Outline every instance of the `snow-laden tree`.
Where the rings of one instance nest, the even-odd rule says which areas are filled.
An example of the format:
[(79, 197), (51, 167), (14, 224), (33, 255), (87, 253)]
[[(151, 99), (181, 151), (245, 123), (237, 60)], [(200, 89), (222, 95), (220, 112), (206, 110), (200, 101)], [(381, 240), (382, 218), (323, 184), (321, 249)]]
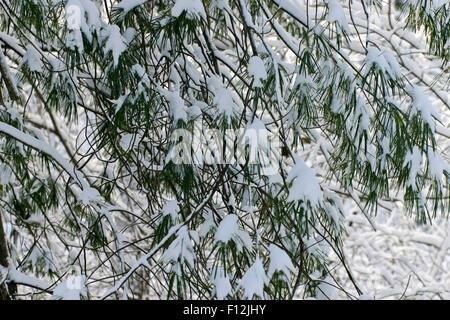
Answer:
[[(1, 298), (50, 297), (55, 299), (132, 298), (254, 299), (334, 298), (337, 292), (349, 299), (371, 296), (376, 291), (364, 277), (355, 277), (352, 266), (360, 256), (366, 268), (385, 268), (377, 260), (384, 247), (399, 244), (386, 240), (366, 255), (359, 248), (365, 227), (379, 231), (373, 216), (400, 203), (403, 216), (413, 218), (419, 226), (448, 216), (450, 205), (448, 147), (449, 136), (449, 2), (444, 0), (348, 0), (148, 0), (4, 0), (0, 2), (0, 137), (0, 215)], [(448, 244), (438, 252), (445, 258)], [(418, 236), (418, 242), (434, 240)], [(344, 237), (352, 248), (343, 247)], [(445, 290), (436, 285), (431, 292)]]

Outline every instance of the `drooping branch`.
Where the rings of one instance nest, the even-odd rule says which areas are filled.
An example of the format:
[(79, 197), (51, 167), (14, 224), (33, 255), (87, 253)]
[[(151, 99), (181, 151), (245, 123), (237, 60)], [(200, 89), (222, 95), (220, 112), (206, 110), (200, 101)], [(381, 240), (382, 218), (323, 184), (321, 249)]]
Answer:
[(15, 101), (19, 101), (20, 99), (20, 94), (16, 87), (12, 76), (9, 70), (9, 68), (7, 64), (6, 58), (3, 53), (2, 48), (1, 46), (0, 49), (0, 72), (2, 76), (2, 78), (8, 91), (10, 98)]

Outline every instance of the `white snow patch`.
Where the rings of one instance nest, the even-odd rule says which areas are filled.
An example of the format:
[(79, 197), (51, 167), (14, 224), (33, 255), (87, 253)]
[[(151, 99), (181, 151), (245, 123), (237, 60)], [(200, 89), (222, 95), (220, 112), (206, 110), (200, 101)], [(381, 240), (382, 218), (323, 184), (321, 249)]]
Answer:
[(156, 88), (160, 94), (163, 95), (170, 105), (170, 113), (173, 118), (173, 120), (175, 124), (180, 120), (181, 120), (186, 123), (187, 121), (187, 109), (185, 105), (184, 100), (180, 97), (179, 92), (175, 91), (174, 92), (166, 90), (160, 87)]
[(22, 62), (27, 64), (30, 71), (41, 72), (42, 72), (42, 67), (41, 56), (39, 52), (31, 45), (27, 45), (26, 50), (27, 48), (27, 50)]
[(294, 267), (290, 258), (286, 252), (282, 249), (274, 244), (270, 244), (269, 248), (270, 254), (270, 263), (268, 271), (268, 276), (271, 277), (277, 271), (283, 272), (288, 278), (291, 272), (295, 273), (295, 267)]
[(12, 281), (18, 284), (28, 285), (38, 289), (45, 290), (51, 287), (52, 286), (43, 281), (36, 278), (31, 277), (22, 273), (11, 267), (9, 268), (0, 268), (3, 270), (0, 270), (3, 274), (6, 271), (8, 274), (8, 280)]
[(88, 41), (92, 42), (93, 37), (92, 33), (100, 26), (100, 14), (96, 4), (89, 0), (69, 0), (65, 7), (67, 25), (70, 32), (66, 40), (66, 43), (69, 48), (73, 50), (78, 50), (81, 54), (84, 50), (83, 42), (81, 32), (85, 35)]
[(262, 80), (266, 80), (267, 78), (267, 74), (264, 63), (260, 57), (256, 56), (252, 56), (249, 61), (248, 67), (248, 71), (250, 76), (254, 77), (254, 82), (253, 86), (256, 87), (262, 87), (261, 79)]
[(199, 0), (176, 0), (175, 4), (172, 9), (171, 12), (172, 16), (177, 17), (178, 17), (185, 11), (187, 12), (187, 16), (191, 18), (194, 17), (198, 17), (196, 16), (202, 17), (206, 20), (206, 15), (202, 2)]
[(302, 200), (306, 203), (308, 201), (313, 208), (321, 204), (323, 200), (323, 196), (322, 191), (313, 171), (303, 162), (304, 161), (297, 156), (295, 158), (296, 163), (289, 173), (287, 178), (288, 182), (294, 181), (289, 191), (289, 195), (286, 201), (297, 201)]
[(13, 173), (11, 169), (8, 165), (4, 164), (0, 164), (0, 185), (5, 185), (9, 184), (12, 181)]
[(414, 146), (412, 152), (408, 151), (405, 157), (404, 161), (403, 166), (410, 165), (409, 177), (408, 182), (408, 186), (411, 186), (415, 191), (416, 189), (416, 183), (415, 183), (417, 175), (422, 167), (423, 157), (421, 152), (417, 146)]
[(419, 113), (425, 122), (428, 124), (432, 131), (436, 130), (433, 118), (434, 117), (440, 121), (440, 116), (437, 112), (427, 96), (424, 93), (419, 86), (413, 85), (408, 89), (412, 99), (411, 112), (411, 117)]
[(307, 18), (306, 16), (301, 9), (302, 8), (304, 7), (304, 4), (298, 0), (275, 0), (274, 2), (281, 8), (287, 11), (292, 16), (306, 24), (307, 24)]
[(335, 287), (337, 286), (334, 280), (329, 276), (328, 276), (323, 280), (321, 280), (316, 289), (316, 298), (320, 300), (335, 300), (338, 294), (338, 289)]
[(450, 173), (450, 166), (446, 160), (437, 152), (436, 151), (428, 150), (428, 171), (429, 175), (431, 178), (442, 182), (442, 177), (445, 170), (449, 175)]
[(237, 215), (233, 214), (231, 214), (223, 218), (218, 227), (215, 236), (215, 240), (216, 242), (220, 241), (224, 243), (226, 243), (233, 238), (233, 235), (235, 235), (239, 229), (238, 223), (238, 219)]
[(401, 78), (401, 71), (397, 61), (391, 54), (387, 53), (383, 53), (377, 48), (373, 46), (369, 46), (367, 50), (367, 55), (365, 61), (366, 62), (365, 69), (367, 74), (373, 65), (376, 69), (386, 74), (392, 79)]
[(221, 300), (225, 299), (227, 295), (231, 293), (232, 288), (228, 277), (224, 274), (224, 270), (221, 268), (215, 268), (213, 271), (211, 278), (211, 282), (214, 286), (215, 292), (217, 299)]
[(226, 243), (232, 239), (236, 244), (238, 251), (241, 251), (244, 246), (249, 250), (251, 249), (252, 243), (251, 239), (247, 232), (239, 228), (238, 221), (238, 216), (234, 214), (230, 214), (223, 218), (218, 227), (216, 231), (215, 238), (215, 242), (221, 242)]
[(216, 8), (223, 10), (224, 9), (229, 8), (228, 0), (217, 0), (213, 1), (212, 5)]
[(105, 46), (105, 52), (106, 54), (110, 52), (112, 52), (113, 59), (114, 63), (114, 67), (116, 67), (119, 61), (119, 58), (122, 53), (127, 49), (127, 47), (124, 40), (125, 40), (122, 36), (120, 32), (120, 28), (116, 25), (112, 25), (108, 27), (109, 34), (108, 39)]
[(125, 16), (128, 12), (141, 5), (148, 1), (146, 0), (122, 0), (122, 1), (114, 6), (114, 8), (121, 9), (122, 11), (122, 16)]
[(240, 284), (244, 291), (244, 297), (248, 299), (253, 299), (253, 296), (256, 295), (264, 299), (264, 285), (268, 283), (269, 279), (266, 274), (263, 266), (261, 260), (257, 257), (254, 264), (248, 269), (241, 280)]
[(163, 216), (171, 215), (170, 216), (172, 221), (175, 221), (179, 212), (179, 206), (177, 201), (175, 200), (170, 200), (163, 206), (162, 211)]
[(127, 133), (122, 136), (119, 143), (122, 148), (126, 151), (128, 151), (133, 144), (133, 140), (134, 136), (133, 134)]
[(225, 88), (220, 78), (216, 77), (212, 77), (208, 79), (208, 84), (212, 90), (215, 96), (213, 102), (217, 106), (218, 114), (223, 114), (226, 118), (229, 125), (231, 123), (231, 119), (236, 113), (238, 108), (235, 103), (232, 94), (229, 90)]
[(56, 287), (54, 290), (52, 298), (54, 300), (80, 300), (82, 297), (87, 298), (88, 294), (87, 288), (85, 284), (86, 282), (86, 276), (70, 276)]
[(184, 261), (192, 267), (194, 266), (195, 255), (192, 243), (190, 238), (193, 238), (194, 242), (198, 241), (198, 236), (199, 235), (195, 236), (196, 232), (188, 231), (187, 226), (182, 226), (178, 231), (176, 239), (172, 241), (172, 242), (168, 248), (163, 254), (161, 258), (164, 261), (173, 262)]
[(45, 222), (45, 219), (43, 215), (36, 214), (32, 214), (29, 218), (25, 220), (26, 223), (33, 224), (37, 225), (44, 226)]
[(349, 34), (350, 30), (349, 27), (344, 10), (337, 0), (329, 0), (324, 2), (328, 2), (328, 11), (329, 9), (327, 20), (331, 23), (335, 22), (340, 28), (342, 30)]
[(98, 190), (91, 187), (88, 187), (84, 188), (80, 197), (79, 196), (79, 201), (80, 201), (85, 205), (90, 205), (101, 202), (104, 202), (104, 199), (100, 194)]

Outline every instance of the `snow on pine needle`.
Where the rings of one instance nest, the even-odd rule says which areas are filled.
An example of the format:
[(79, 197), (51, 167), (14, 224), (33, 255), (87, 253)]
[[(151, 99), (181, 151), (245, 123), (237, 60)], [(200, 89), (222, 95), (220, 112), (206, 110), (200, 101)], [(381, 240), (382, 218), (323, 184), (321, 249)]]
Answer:
[(271, 278), (275, 272), (279, 272), (283, 273), (287, 277), (289, 277), (291, 273), (295, 273), (296, 270), (290, 258), (286, 252), (282, 249), (276, 245), (270, 244), (269, 248), (270, 254), (270, 263), (267, 275)]
[(261, 261), (258, 256), (255, 261), (251, 267), (246, 271), (240, 282), (240, 286), (244, 289), (244, 298), (248, 299), (252, 299), (256, 296), (263, 299), (264, 297), (264, 287), (268, 282), (269, 280), (267, 276)]
[(175, 5), (172, 7), (171, 12), (172, 16), (177, 17), (179, 17), (185, 11), (188, 16), (189, 17), (194, 17), (198, 16), (199, 17), (206, 18), (206, 15), (205, 10), (203, 6), (202, 1), (198, 0), (175, 0)]
[(105, 53), (107, 53), (111, 52), (113, 58), (114, 66), (115, 67), (117, 66), (119, 62), (119, 58), (124, 51), (125, 51), (127, 47), (120, 31), (119, 27), (115, 25), (111, 25), (108, 29), (108, 38), (105, 45)]
[(250, 237), (247, 232), (239, 227), (239, 220), (238, 216), (234, 214), (230, 214), (223, 218), (217, 228), (215, 232), (215, 242), (220, 242), (226, 244), (231, 240), (236, 244), (238, 251), (242, 251), (243, 247), (250, 251), (252, 247), (252, 241)]
[(232, 287), (230, 283), (229, 277), (227, 276), (222, 268), (214, 268), (212, 271), (211, 279), (211, 283), (213, 284), (216, 297), (220, 300), (224, 300), (228, 295), (232, 293)]
[(185, 225), (178, 230), (177, 235), (175, 239), (165, 251), (161, 258), (163, 261), (173, 262), (177, 264), (186, 262), (190, 267), (194, 267), (195, 255), (193, 244), (198, 243), (199, 240), (197, 232), (192, 230), (188, 230)]
[(262, 80), (266, 80), (267, 78), (267, 74), (264, 63), (261, 59), (261, 58), (257, 56), (254, 56), (250, 58), (248, 67), (248, 71), (250, 76), (254, 77), (254, 87), (261, 87), (262, 85), (261, 79)]
[(292, 186), (290, 187), (288, 196), (287, 201), (297, 201), (301, 200), (304, 204), (308, 204), (312, 207), (319, 206), (323, 200), (323, 196), (321, 188), (313, 170), (306, 165), (301, 158), (297, 156), (295, 159), (295, 164), (289, 173), (287, 177), (287, 181), (292, 182)]

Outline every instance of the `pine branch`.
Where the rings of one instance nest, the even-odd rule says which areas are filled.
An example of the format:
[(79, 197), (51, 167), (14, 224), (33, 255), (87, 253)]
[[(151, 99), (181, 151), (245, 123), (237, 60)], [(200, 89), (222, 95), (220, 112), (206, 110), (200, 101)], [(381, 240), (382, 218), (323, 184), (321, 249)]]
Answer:
[(11, 74), (10, 73), (8, 65), (5, 56), (4, 56), (2, 47), (0, 47), (0, 72), (2, 76), (2, 78), (8, 91), (10, 98), (15, 101), (19, 101), (20, 99), (20, 94), (17, 88), (16, 87), (15, 82)]

